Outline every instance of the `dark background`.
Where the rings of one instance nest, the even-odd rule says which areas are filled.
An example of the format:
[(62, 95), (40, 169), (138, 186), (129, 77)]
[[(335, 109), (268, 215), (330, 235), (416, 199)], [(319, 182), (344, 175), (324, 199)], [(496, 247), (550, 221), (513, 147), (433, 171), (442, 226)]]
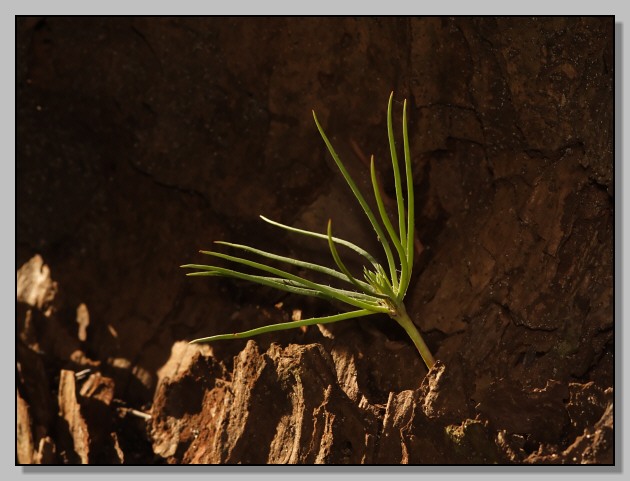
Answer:
[[(19, 395), (31, 406), (32, 439), (57, 436), (55, 398), (61, 369), (95, 367), (115, 382), (115, 398), (129, 407), (150, 410), (161, 367), (166, 364), (174, 342), (283, 320), (298, 308), (308, 317), (339, 312), (334, 306), (228, 281), (186, 278), (179, 264), (207, 261), (196, 251), (211, 248), (212, 240), (226, 240), (311, 259), (326, 258), (326, 245), (306, 243), (261, 222), (258, 214), (292, 225), (323, 232), (330, 216), (338, 234), (372, 249), (375, 242), (327, 153), (311, 118), (313, 108), (351, 173), (368, 193), (367, 158), (374, 153), (387, 194), (393, 191), (385, 125), (387, 98), (394, 91), (395, 128), (399, 129), (403, 98), (408, 100), (410, 142), (413, 154), (417, 236), (422, 245), (406, 306), (438, 359), (466, 367), (472, 405), (488, 403), (495, 382), (508, 380), (524, 389), (543, 388), (550, 379), (562, 384), (594, 382), (602, 391), (612, 386), (613, 344), (613, 17), (267, 18), (19, 18), (17, 22), (17, 150), (16, 173), (17, 233), (16, 270), (38, 253), (49, 267), (57, 288), (49, 307), (18, 302), (18, 361), (25, 365), (28, 354), (44, 360), (40, 374), (52, 391), (48, 408), (26, 387), (29, 376), (18, 378)], [(417, 387), (427, 371), (407, 344), (396, 373), (375, 377), (365, 389), (368, 400), (385, 403), (388, 392)], [(330, 327), (369, 358), (370, 342), (361, 323), (381, 337), (408, 344), (405, 334), (382, 318)], [(260, 344), (324, 341), (316, 326), (305, 332), (286, 332), (260, 337)], [(551, 440), (539, 435), (528, 449), (533, 452), (543, 440), (566, 448), (573, 433), (563, 417)], [(213, 346), (214, 355), (229, 368), (246, 341)], [(83, 304), (90, 316), (85, 339), (77, 338), (77, 308)], [(479, 408), (497, 426), (509, 428), (510, 414)], [(42, 315), (28, 330), (23, 317), (35, 309)], [(136, 460), (152, 460), (144, 440)], [(57, 450), (56, 462), (68, 462)]]

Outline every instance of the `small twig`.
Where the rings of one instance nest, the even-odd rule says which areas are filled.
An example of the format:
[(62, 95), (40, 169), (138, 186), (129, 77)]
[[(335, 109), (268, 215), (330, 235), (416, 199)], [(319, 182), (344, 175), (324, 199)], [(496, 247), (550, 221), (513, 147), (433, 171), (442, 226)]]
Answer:
[(124, 413), (124, 415), (125, 415), (129, 414), (140, 418), (146, 421), (150, 420), (152, 417), (150, 414), (131, 408), (122, 407), (118, 409)]
[(75, 372), (75, 378), (76, 380), (80, 380), (88, 376), (92, 371), (92, 369), (88, 368), (77, 372)]

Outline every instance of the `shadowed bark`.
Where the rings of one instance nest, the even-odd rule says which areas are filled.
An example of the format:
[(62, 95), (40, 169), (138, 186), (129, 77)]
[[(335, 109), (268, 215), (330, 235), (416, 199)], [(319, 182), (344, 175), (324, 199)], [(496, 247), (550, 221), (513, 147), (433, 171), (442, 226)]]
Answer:
[[(613, 463), (613, 442), (613, 32), (613, 17), (299, 18), (22, 18), (17, 19), (17, 245), (16, 454), (18, 463), (297, 463), (360, 464)], [(203, 262), (199, 253), (215, 240), (235, 242), (331, 265), (326, 243), (296, 238), (260, 221), (259, 214), (286, 224), (323, 233), (331, 216), (337, 235), (378, 254), (378, 243), (333, 164), (312, 121), (312, 108), (362, 191), (370, 192), (368, 159), (374, 153), (385, 196), (394, 197), (386, 127), (386, 104), (393, 89), (395, 120), (402, 115), (402, 100), (407, 98), (415, 193), (417, 256), (405, 306), (438, 361), (429, 373), (403, 330), (384, 315), (264, 335), (254, 339), (191, 347), (186, 340), (293, 319), (335, 314), (339, 308), (321, 301), (216, 278), (188, 279), (178, 265)], [(351, 253), (339, 251), (352, 270), (360, 266)]]

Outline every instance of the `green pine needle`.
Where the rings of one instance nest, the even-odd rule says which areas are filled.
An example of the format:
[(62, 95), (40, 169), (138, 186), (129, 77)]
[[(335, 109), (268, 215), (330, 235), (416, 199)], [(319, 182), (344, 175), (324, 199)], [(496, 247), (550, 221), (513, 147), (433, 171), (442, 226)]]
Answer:
[[(402, 124), (406, 190), (406, 207), (392, 124), (393, 91), (389, 98), (387, 113), (388, 136), (395, 183), (397, 215), (397, 230), (387, 215), (376, 175), (373, 156), (370, 165), (371, 179), (380, 221), (376, 217), (331, 144), (313, 111), (314, 121), (329, 151), (351, 190), (368, 218), (384, 251), (387, 262), (387, 270), (368, 252), (352, 243), (332, 236), (332, 222), (328, 221), (326, 235), (285, 225), (260, 216), (265, 222), (301, 235), (327, 240), (332, 257), (339, 270), (271, 253), (249, 246), (218, 241), (216, 243), (272, 260), (319, 273), (351, 285), (355, 290), (343, 289), (313, 282), (305, 278), (263, 263), (214, 251), (200, 251), (201, 253), (255, 269), (271, 275), (257, 275), (211, 265), (187, 264), (180, 267), (194, 270), (188, 276), (213, 276), (233, 278), (267, 286), (294, 294), (317, 297), (332, 301), (339, 301), (359, 309), (335, 315), (269, 325), (238, 333), (222, 334), (193, 340), (192, 344), (231, 339), (240, 339), (280, 330), (290, 329), (317, 324), (331, 323), (385, 312), (404, 328), (414, 343), (428, 368), (432, 367), (435, 361), (419, 332), (407, 314), (403, 301), (410, 283), (414, 257), (414, 210), (413, 179), (406, 116), (406, 100), (403, 105), (403, 119)], [(363, 280), (356, 278), (344, 264), (337, 249), (337, 244), (349, 248), (364, 258), (369, 265), (363, 268)]]

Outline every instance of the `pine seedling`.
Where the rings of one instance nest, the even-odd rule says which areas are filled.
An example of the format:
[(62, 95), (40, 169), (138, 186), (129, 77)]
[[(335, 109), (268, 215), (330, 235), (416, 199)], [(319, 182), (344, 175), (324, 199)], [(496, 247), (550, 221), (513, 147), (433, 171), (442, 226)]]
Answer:
[[(383, 267), (369, 252), (350, 242), (333, 236), (331, 219), (328, 223), (327, 232), (323, 234), (288, 226), (260, 216), (263, 221), (296, 234), (326, 240), (337, 269), (332, 268), (263, 251), (250, 246), (220, 241), (215, 242), (257, 256), (319, 273), (349, 284), (348, 290), (318, 283), (264, 263), (213, 251), (199, 251), (204, 254), (258, 270), (261, 275), (252, 274), (228, 268), (210, 265), (187, 264), (180, 267), (196, 270), (187, 276), (212, 276), (225, 277), (252, 282), (295, 294), (316, 297), (332, 301), (339, 301), (351, 306), (353, 310), (333, 315), (273, 324), (237, 333), (215, 335), (190, 341), (194, 343), (204, 343), (222, 340), (246, 338), (270, 332), (318, 324), (325, 324), (377, 314), (385, 314), (396, 321), (409, 335), (429, 370), (435, 361), (420, 333), (408, 315), (403, 301), (409, 287), (414, 259), (414, 197), (411, 158), (408, 137), (406, 114), (406, 99), (403, 105), (402, 126), (406, 192), (406, 207), (392, 124), (393, 91), (389, 99), (387, 111), (387, 128), (395, 185), (397, 217), (397, 230), (387, 215), (376, 174), (373, 155), (370, 164), (370, 173), (379, 219), (368, 204), (331, 144), (313, 111), (315, 124), (336, 164), (370, 222), (384, 251), (388, 268)], [(364, 259), (363, 279), (356, 278), (345, 265), (337, 249), (338, 245), (351, 249)]]

